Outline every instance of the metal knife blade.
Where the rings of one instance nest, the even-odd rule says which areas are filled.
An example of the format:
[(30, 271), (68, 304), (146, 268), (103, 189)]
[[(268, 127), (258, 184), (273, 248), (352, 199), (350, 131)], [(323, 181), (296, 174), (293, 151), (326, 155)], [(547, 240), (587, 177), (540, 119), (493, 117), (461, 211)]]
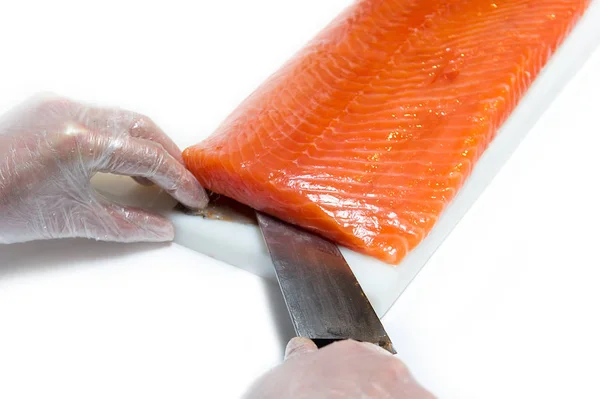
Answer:
[(297, 336), (312, 339), (320, 348), (334, 341), (348, 339), (374, 343), (394, 354), (396, 353), (391, 341), (378, 317), (349, 266), (336, 245), (325, 239), (265, 214), (256, 212), (259, 225), (271, 256), (282, 293)]

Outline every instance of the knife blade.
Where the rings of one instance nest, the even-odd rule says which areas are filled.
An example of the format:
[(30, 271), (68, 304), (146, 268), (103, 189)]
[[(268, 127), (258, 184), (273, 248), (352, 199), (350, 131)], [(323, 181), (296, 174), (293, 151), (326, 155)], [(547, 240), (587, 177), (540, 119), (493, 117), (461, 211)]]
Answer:
[(396, 353), (392, 343), (381, 322), (337, 245), (319, 236), (260, 212), (256, 212), (258, 222), (272, 260), (280, 287), (297, 336), (308, 338), (314, 341), (319, 348), (335, 341), (349, 339), (376, 344), (394, 354)]

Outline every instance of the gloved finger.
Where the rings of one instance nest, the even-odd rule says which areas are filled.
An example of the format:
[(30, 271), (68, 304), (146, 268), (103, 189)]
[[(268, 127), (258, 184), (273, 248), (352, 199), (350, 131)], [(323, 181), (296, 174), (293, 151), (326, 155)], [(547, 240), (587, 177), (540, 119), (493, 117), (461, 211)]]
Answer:
[[(134, 121), (129, 130), (130, 136), (150, 140), (161, 144), (165, 150), (179, 162), (184, 164), (181, 150), (158, 126), (152, 119), (144, 115), (134, 113)], [(134, 180), (143, 185), (152, 185), (153, 183), (146, 178), (134, 177)]]
[(160, 144), (143, 139), (131, 137), (126, 137), (121, 140), (104, 144), (111, 147), (111, 151), (106, 151), (108, 155), (99, 166), (98, 171), (130, 176), (145, 177), (159, 186), (184, 205), (193, 209), (203, 209), (208, 203), (208, 197), (205, 191), (193, 175), (180, 163), (169, 154)]
[(284, 357), (284, 362), (292, 358), (313, 352), (318, 351), (317, 345), (311, 340), (307, 338), (299, 337), (295, 337), (290, 340), (287, 344)]
[(145, 139), (161, 144), (165, 150), (179, 162), (184, 165), (181, 149), (165, 134), (163, 130), (159, 128), (153, 120), (146, 116), (134, 113), (134, 121), (129, 130), (130, 136)]
[(95, 107), (89, 106), (80, 114), (79, 121), (92, 130), (98, 131), (101, 128), (112, 130), (118, 135), (125, 132), (132, 137), (140, 138), (152, 141), (159, 144), (174, 158), (182, 164), (184, 163), (181, 150), (178, 147), (153, 120), (146, 116), (132, 111), (115, 108), (111, 108)]
[[(105, 124), (114, 129), (126, 131), (130, 136), (149, 140), (159, 144), (175, 159), (182, 164), (184, 164), (181, 151), (178, 147), (153, 120), (144, 115), (130, 111), (116, 108), (88, 107), (85, 112), (80, 114), (80, 121), (90, 129), (98, 129), (99, 125)], [(149, 179), (137, 176), (133, 176), (134, 180), (143, 185), (148, 186), (154, 184)], [(118, 130), (116, 133), (125, 133)]]
[(96, 229), (96, 239), (104, 241), (115, 241), (127, 243), (138, 242), (165, 242), (174, 240), (174, 227), (168, 219), (141, 209), (130, 207), (126, 207), (106, 202), (103, 206), (108, 215), (108, 219), (104, 224), (97, 225)]

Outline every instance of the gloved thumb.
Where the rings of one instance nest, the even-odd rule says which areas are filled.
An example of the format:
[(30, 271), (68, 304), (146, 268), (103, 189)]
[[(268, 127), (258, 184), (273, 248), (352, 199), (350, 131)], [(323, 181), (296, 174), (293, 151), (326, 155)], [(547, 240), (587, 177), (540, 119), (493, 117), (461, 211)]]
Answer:
[(294, 357), (317, 351), (318, 349), (317, 345), (311, 340), (307, 338), (299, 337), (295, 337), (289, 341), (286, 347), (284, 359), (286, 361)]

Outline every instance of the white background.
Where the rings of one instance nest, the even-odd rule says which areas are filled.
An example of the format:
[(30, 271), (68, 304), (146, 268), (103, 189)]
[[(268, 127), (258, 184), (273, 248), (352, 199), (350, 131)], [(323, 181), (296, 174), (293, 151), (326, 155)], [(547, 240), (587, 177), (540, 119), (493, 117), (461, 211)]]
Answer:
[[(600, 102), (600, 54), (600, 49), (551, 107), (497, 177), (383, 320), (402, 358), (424, 385), (443, 398), (600, 398), (598, 383), (600, 279), (598, 245), (600, 215), (597, 192), (600, 133), (596, 116)], [(194, 398), (236, 397), (257, 375), (279, 362), (285, 342), (291, 333), (277, 288), (254, 276), (175, 245), (110, 245), (79, 240), (27, 244), (0, 248), (0, 398), (24, 398), (56, 396), (64, 398)], [(195, 142), (199, 132), (210, 132), (244, 97), (351, 1), (345, 0), (190, 2), (172, 1), (154, 6), (145, 1), (12, 2), (0, 7), (0, 112), (40, 90), (49, 90), (81, 100), (117, 105), (145, 113), (154, 119), (183, 147)]]

